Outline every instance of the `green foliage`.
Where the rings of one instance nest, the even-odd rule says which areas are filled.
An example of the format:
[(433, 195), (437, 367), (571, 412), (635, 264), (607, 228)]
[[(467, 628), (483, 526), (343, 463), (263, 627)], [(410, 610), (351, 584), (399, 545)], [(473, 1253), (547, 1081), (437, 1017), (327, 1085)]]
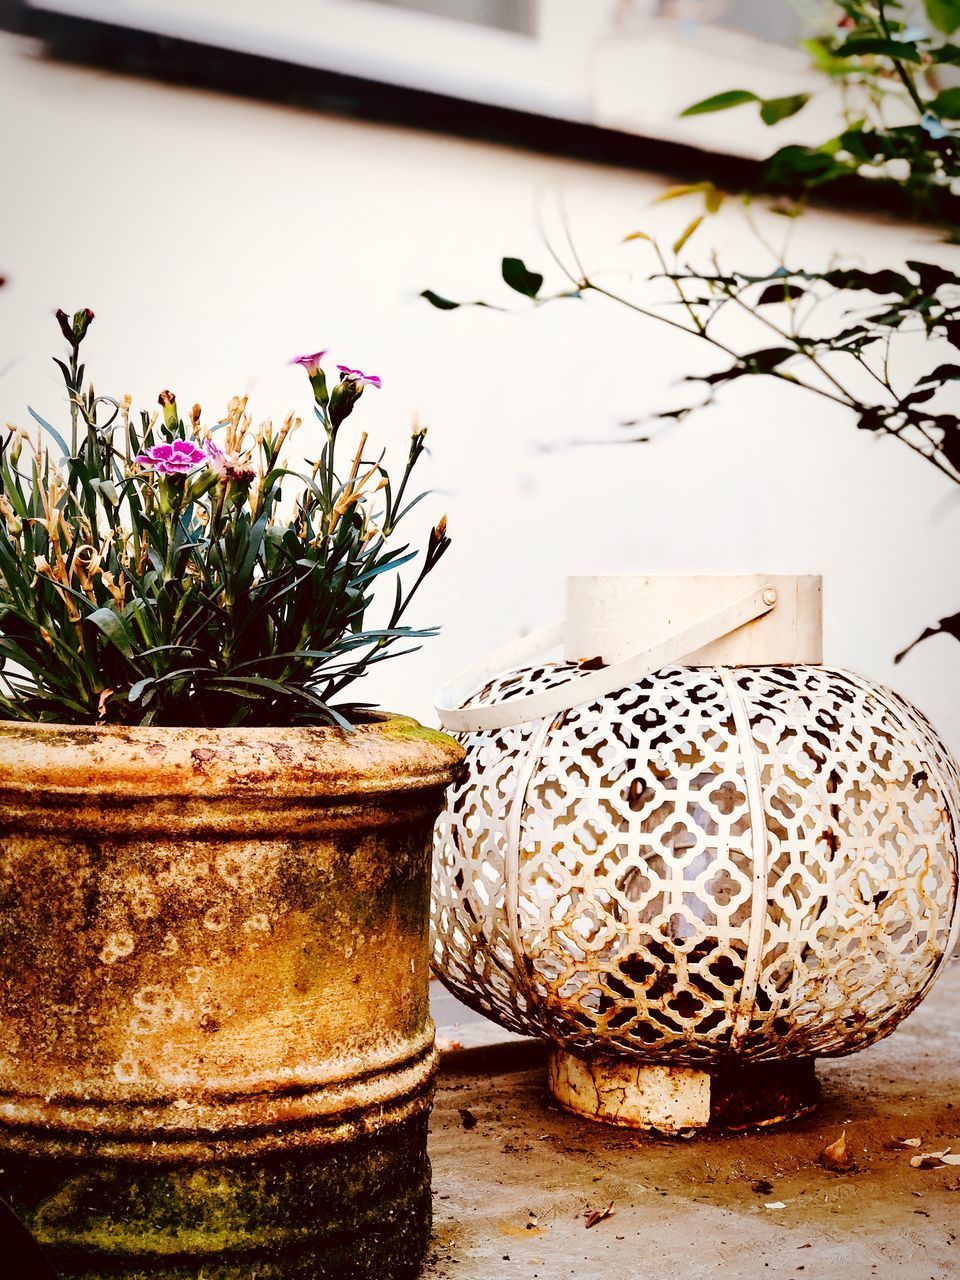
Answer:
[[(566, 294), (536, 295), (539, 303), (561, 296), (602, 297), (623, 307), (633, 316), (666, 324), (698, 339), (720, 357), (718, 368), (686, 379), (708, 389), (701, 403), (668, 408), (654, 417), (676, 423), (713, 400), (728, 384), (746, 377), (763, 377), (786, 383), (847, 408), (859, 429), (896, 440), (953, 483), (960, 483), (960, 274), (940, 264), (915, 260), (873, 272), (838, 265), (823, 271), (801, 269), (777, 255), (768, 273), (748, 273), (723, 267), (715, 257), (705, 270), (680, 258), (725, 197), (710, 181), (670, 186), (658, 200), (697, 199), (699, 211), (672, 242), (672, 258), (646, 230), (633, 230), (624, 240), (654, 254), (659, 268), (646, 284), (668, 282), (673, 294), (672, 307), (639, 291), (619, 294), (598, 281), (584, 267), (567, 232), (570, 263), (555, 246), (549, 250), (572, 284)], [(927, 0), (928, 31), (907, 22), (904, 7), (895, 0), (843, 0), (833, 7), (830, 27), (804, 46), (823, 75), (826, 91), (842, 94), (846, 123), (841, 133), (817, 146), (780, 147), (764, 164), (758, 191), (743, 195), (748, 218), (753, 197), (774, 192), (773, 212), (797, 215), (809, 195), (842, 180), (897, 188), (910, 212), (944, 224), (947, 240), (960, 241), (960, 131), (951, 124), (960, 118), (960, 88), (940, 82), (941, 67), (960, 65), (960, 46), (943, 39), (960, 29), (960, 0)], [(768, 125), (788, 117), (806, 105), (807, 94), (766, 100), (738, 88), (698, 102), (682, 113), (688, 116), (757, 104)], [(729, 315), (751, 316), (764, 344), (734, 344), (726, 321)], [(918, 335), (933, 346), (928, 372), (917, 373), (915, 360), (897, 360), (900, 343), (915, 344)], [(920, 636), (946, 634), (960, 640), (960, 616), (954, 613)], [(820, 317), (839, 313), (842, 318), (830, 325)], [(436, 294), (423, 295), (439, 306)]]
[[(89, 311), (57, 316), (69, 347), (67, 360), (57, 360), (67, 387), (71, 414), (70, 441), (31, 410), (39, 436), (13, 427), (0, 446), (0, 716), (56, 722), (218, 726), (334, 723), (346, 728), (357, 704), (334, 706), (335, 698), (374, 664), (409, 650), (409, 641), (432, 633), (401, 622), (415, 592), (449, 546), (444, 519), (431, 531), (419, 569), (405, 588), (398, 571), (419, 553), (395, 542), (395, 530), (419, 499), (406, 493), (412, 472), (425, 447), (424, 430), (415, 429), (399, 483), (394, 483), (380, 456), (368, 456), (365, 433), (350, 441), (345, 469), (338, 460), (345, 423), (370, 381), (357, 371), (345, 372), (329, 391), (318, 357), (303, 358), (313, 390), (320, 452), (301, 474), (281, 457), (288, 437), (302, 425), (292, 413), (278, 429), (268, 421), (253, 429), (244, 398), (232, 400), (226, 418), (206, 428), (197, 405), (184, 424), (172, 393), (161, 393), (162, 413), (131, 415), (130, 404), (84, 390), (80, 349), (93, 316)], [(371, 627), (367, 616), (376, 588), (392, 574), (395, 584), (382, 626)]]
[(770, 126), (794, 115), (802, 109), (809, 100), (810, 95), (803, 93), (764, 100), (761, 105), (760, 114), (763, 123)]
[(758, 103), (760, 108), (760, 117), (765, 124), (772, 125), (795, 114), (803, 108), (809, 100), (809, 95), (804, 93), (767, 99), (762, 99), (752, 92), (743, 90), (731, 90), (710, 97), (694, 104), (683, 111), (681, 116), (690, 116), (721, 111), (733, 107), (750, 103)]
[[(815, 65), (827, 75), (827, 89), (835, 94), (840, 87), (846, 124), (840, 134), (815, 146), (789, 145), (778, 150), (765, 163), (760, 189), (796, 198), (823, 186), (853, 177), (902, 192), (915, 214), (941, 222), (952, 234), (960, 218), (960, 135), (949, 123), (960, 118), (960, 89), (940, 85), (938, 68), (958, 60), (960, 49), (941, 38), (960, 28), (960, 0), (928, 0), (926, 11), (932, 28), (924, 32), (908, 21), (898, 1), (847, 0), (833, 7), (833, 21), (817, 38), (803, 42)], [(683, 115), (727, 109), (748, 102), (759, 103), (763, 121), (771, 126), (799, 111), (810, 98), (807, 94), (764, 100), (744, 89), (720, 94), (687, 108)], [(900, 122), (905, 112), (913, 121)]]
[(687, 107), (680, 115), (687, 117), (700, 114), (716, 112), (740, 105), (762, 101), (754, 92), (743, 90), (730, 90), (709, 97)]
[(926, 0), (925, 7), (928, 18), (937, 29), (948, 36), (960, 28), (960, 0)]

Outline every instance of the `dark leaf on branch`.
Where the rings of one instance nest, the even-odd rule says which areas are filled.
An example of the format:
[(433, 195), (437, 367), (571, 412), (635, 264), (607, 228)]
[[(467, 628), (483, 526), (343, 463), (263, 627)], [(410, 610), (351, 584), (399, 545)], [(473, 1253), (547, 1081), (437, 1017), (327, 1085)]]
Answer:
[(429, 289), (422, 291), (420, 295), (435, 307), (442, 310), (450, 310), (457, 309), (461, 303), (446, 298)]
[(886, 422), (886, 414), (878, 407), (872, 405), (861, 410), (857, 423), (858, 429), (874, 431), (882, 428)]
[(947, 634), (956, 640), (960, 642), (960, 612), (943, 618), (934, 626), (926, 628), (922, 633), (903, 650), (895, 656), (894, 662), (898, 664), (911, 652), (913, 648), (932, 636), (939, 634)]
[(924, 293), (932, 294), (945, 285), (960, 285), (960, 276), (938, 264), (928, 263), (912, 260), (908, 260), (906, 264), (908, 268), (916, 273), (919, 278), (920, 286)]
[(900, 401), (900, 409), (907, 409), (915, 405), (924, 403), (930, 400), (936, 395), (937, 387), (933, 386), (930, 386), (918, 389), (911, 392)]
[(531, 272), (519, 258), (505, 257), (502, 261), (502, 276), (505, 283), (512, 289), (531, 299), (536, 298), (543, 283), (544, 277), (538, 273)]
[(934, 420), (935, 425), (941, 429), (943, 433), (938, 447), (939, 451), (955, 471), (960, 472), (960, 418), (952, 415), (939, 414)]
[(904, 297), (914, 292), (915, 286), (905, 275), (892, 270), (881, 270), (873, 272), (857, 269), (836, 269), (825, 273), (821, 277), (825, 282), (838, 289), (863, 290), (880, 295), (892, 293)]
[(805, 295), (806, 290), (798, 285), (786, 282), (781, 284), (773, 284), (764, 289), (758, 300), (758, 305), (764, 305), (783, 302), (790, 300), (795, 300)]
[(732, 380), (747, 375), (771, 374), (781, 363), (798, 354), (795, 348), (781, 347), (772, 347), (758, 350), (741, 356), (737, 364), (727, 369), (705, 376), (689, 376), (687, 381), (701, 381), (712, 385)]
[(918, 385), (929, 383), (936, 383), (940, 384), (950, 381), (955, 381), (960, 380), (960, 365), (952, 364), (944, 364), (939, 366), (929, 374), (923, 377), (918, 380)]
[(842, 58), (869, 55), (877, 55), (918, 64), (922, 61), (916, 44), (878, 37), (868, 37), (851, 38), (834, 51), (836, 56)]

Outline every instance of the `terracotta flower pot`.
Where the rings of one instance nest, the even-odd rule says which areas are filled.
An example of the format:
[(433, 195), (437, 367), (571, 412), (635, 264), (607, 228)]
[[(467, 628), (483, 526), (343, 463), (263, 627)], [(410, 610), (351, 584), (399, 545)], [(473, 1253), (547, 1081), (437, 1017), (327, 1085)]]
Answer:
[(381, 717), (347, 735), (332, 729), (207, 730), (0, 725), (0, 1194), (11, 1201), (63, 1276), (120, 1280), (270, 1280), (281, 1277), (397, 1277), (415, 1274), (428, 1238), (431, 1200), (425, 1135), (436, 1055), (427, 1005), (429, 854), (432, 826), (461, 752), (453, 741), (406, 718)]

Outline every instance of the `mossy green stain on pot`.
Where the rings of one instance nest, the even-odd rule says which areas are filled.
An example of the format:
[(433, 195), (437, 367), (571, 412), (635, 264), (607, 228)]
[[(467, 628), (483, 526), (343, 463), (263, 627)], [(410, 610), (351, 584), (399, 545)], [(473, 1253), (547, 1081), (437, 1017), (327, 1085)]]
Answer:
[[(405, 721), (364, 724), (352, 737), (333, 731), (64, 730), (0, 724), (0, 1183), (69, 1276), (205, 1276), (249, 1276), (233, 1253), (254, 1256), (261, 1276), (399, 1276), (421, 1256), (430, 1220), (425, 1128), (434, 1058), (427, 1004), (429, 842), (443, 787), (461, 757), (455, 743)], [(158, 1272), (143, 1252), (166, 1260)]]
[(317, 1162), (306, 1163), (295, 1155), (208, 1165), (177, 1164), (168, 1168), (125, 1167), (110, 1161), (82, 1160), (53, 1162), (20, 1158), (4, 1164), (3, 1177), (29, 1227), (64, 1277), (172, 1280), (181, 1276), (236, 1275), (375, 1277), (404, 1275), (422, 1255), (430, 1229), (429, 1164), (426, 1157), (426, 1112), (377, 1139), (345, 1144)]

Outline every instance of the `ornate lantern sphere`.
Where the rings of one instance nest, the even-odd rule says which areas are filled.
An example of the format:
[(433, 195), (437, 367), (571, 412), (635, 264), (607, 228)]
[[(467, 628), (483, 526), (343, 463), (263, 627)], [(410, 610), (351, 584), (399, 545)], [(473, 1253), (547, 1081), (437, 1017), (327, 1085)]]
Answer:
[[(806, 1111), (816, 1101), (815, 1057), (845, 1055), (885, 1037), (922, 1000), (957, 939), (960, 778), (956, 764), (926, 719), (903, 698), (857, 675), (821, 665), (820, 579), (759, 576), (739, 578), (576, 578), (569, 581), (567, 622), (529, 639), (456, 681), (439, 714), (467, 748), (464, 776), (450, 790), (436, 836), (433, 961), (438, 974), (460, 1000), (511, 1030), (550, 1040), (549, 1085), (566, 1108), (608, 1122), (666, 1130), (767, 1123)], [(563, 639), (567, 659), (529, 665), (532, 654)]]

